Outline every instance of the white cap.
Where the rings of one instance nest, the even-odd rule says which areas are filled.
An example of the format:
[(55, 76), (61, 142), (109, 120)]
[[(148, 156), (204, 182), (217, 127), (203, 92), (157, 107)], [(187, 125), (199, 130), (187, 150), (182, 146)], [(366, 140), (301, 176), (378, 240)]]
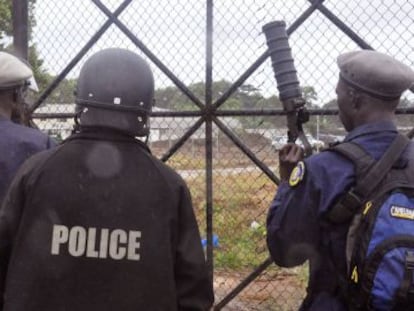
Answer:
[(0, 90), (8, 89), (24, 85), (26, 82), (30, 88), (36, 91), (37, 90), (37, 86), (33, 76), (33, 72), (29, 66), (18, 58), (8, 53), (4, 52), (0, 52)]

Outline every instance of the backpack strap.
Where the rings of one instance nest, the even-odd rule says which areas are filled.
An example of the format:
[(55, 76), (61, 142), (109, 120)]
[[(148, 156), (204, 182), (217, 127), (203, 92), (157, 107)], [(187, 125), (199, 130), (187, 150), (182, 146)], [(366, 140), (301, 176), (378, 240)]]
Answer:
[(360, 193), (367, 195), (371, 194), (372, 192), (383, 180), (397, 160), (398, 160), (410, 141), (406, 136), (399, 133), (379, 161), (376, 162), (376, 163), (364, 178), (362, 178), (356, 186)]
[(352, 161), (356, 168), (356, 183), (332, 208), (326, 215), (327, 219), (332, 223), (343, 223), (352, 219), (352, 218), (366, 199), (383, 180), (391, 169), (394, 163), (398, 160), (410, 141), (407, 137), (399, 133), (380, 159), (376, 161), (361, 147), (357, 144), (350, 142), (344, 143), (334, 146), (331, 150), (340, 153)]
[(397, 291), (395, 299), (396, 303), (392, 311), (405, 310), (409, 310), (413, 306), (414, 302), (414, 290), (412, 285), (414, 281), (414, 252), (410, 251), (406, 251), (405, 265), (404, 276), (400, 289)]
[(373, 165), (375, 161), (359, 144), (352, 142), (343, 142), (328, 149), (339, 153), (353, 162), (356, 168), (356, 171), (361, 171), (366, 169)]

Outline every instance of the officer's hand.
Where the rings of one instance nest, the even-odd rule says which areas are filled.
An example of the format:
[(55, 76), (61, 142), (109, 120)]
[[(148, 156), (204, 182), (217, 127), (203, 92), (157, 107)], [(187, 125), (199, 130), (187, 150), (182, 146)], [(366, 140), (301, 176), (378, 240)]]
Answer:
[(299, 161), (303, 160), (304, 156), (304, 150), (300, 146), (293, 143), (289, 143), (284, 145), (279, 152), (279, 163), (280, 177), (282, 181), (286, 181), (289, 179), (291, 172), (296, 165)]

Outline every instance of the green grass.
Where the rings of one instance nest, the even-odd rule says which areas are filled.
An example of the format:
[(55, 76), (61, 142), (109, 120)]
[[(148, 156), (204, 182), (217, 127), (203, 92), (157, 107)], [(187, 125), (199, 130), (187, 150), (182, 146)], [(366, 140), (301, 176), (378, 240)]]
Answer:
[[(276, 191), (277, 187), (267, 176), (257, 170), (252, 172), (247, 170), (239, 173), (222, 176), (217, 171), (213, 173), (213, 231), (219, 238), (219, 247), (213, 249), (214, 271), (215, 275), (224, 275), (228, 274), (234, 278), (240, 277), (240, 282), (269, 256), (266, 244), (266, 218), (268, 209)], [(252, 286), (242, 292), (250, 294), (243, 297), (241, 293), (236, 299), (245, 306), (256, 306), (251, 310), (284, 311), (296, 310), (304, 295), (308, 277), (307, 265), (293, 269), (282, 269), (272, 264), (259, 278), (268, 285), (262, 288)], [(193, 176), (185, 179), (192, 193), (193, 204), (202, 237), (206, 237), (206, 181), (204, 172), (199, 172)], [(220, 283), (216, 285), (216, 291), (222, 291), (225, 295), (238, 283)], [(187, 158), (187, 163), (196, 168), (198, 163), (195, 159)], [(286, 285), (294, 292), (283, 294), (286, 289)], [(181, 161), (185, 158), (180, 156), (173, 160)], [(181, 164), (180, 169), (189, 169), (186, 165)]]
[[(259, 172), (251, 172), (225, 176), (213, 175), (213, 231), (219, 238), (220, 247), (214, 249), (214, 262), (216, 268), (241, 269), (255, 267), (268, 257), (268, 253), (265, 242), (265, 222), (268, 208), (275, 192), (276, 186), (263, 174)], [(204, 177), (195, 177), (187, 181), (191, 191), (196, 214), (200, 227), (201, 234), (205, 236), (206, 220), (205, 181)], [(254, 221), (257, 226), (250, 227)]]

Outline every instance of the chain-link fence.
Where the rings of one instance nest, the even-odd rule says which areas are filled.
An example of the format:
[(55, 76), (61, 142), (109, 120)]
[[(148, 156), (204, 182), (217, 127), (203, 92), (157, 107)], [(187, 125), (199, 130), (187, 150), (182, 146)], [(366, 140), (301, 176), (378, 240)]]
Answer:
[[(286, 140), (286, 124), (269, 59), (262, 26), (270, 21), (285, 20), (298, 74), (312, 118), (304, 127), (315, 150), (332, 141), (341, 139), (345, 134), (336, 115), (335, 86), (338, 76), (336, 58), (342, 52), (363, 48), (371, 48), (392, 55), (408, 65), (414, 66), (414, 2), (405, 0), (374, 0), (370, 1), (340, 0), (331, 1), (313, 0), (241, 0), (235, 1), (191, 0), (124, 0), (68, 0), (62, 1), (36, 0), (33, 10), (33, 25), (30, 36), (30, 59), (35, 69), (40, 91), (33, 104), (34, 120), (39, 127), (60, 139), (67, 138), (73, 126), (74, 101), (73, 92), (80, 67), (90, 55), (103, 48), (112, 47), (128, 48), (143, 56), (151, 63), (156, 83), (156, 103), (151, 124), (152, 130), (149, 142), (154, 154), (179, 171), (189, 185), (206, 250), (207, 260), (213, 273), (217, 310), (296, 310), (304, 296), (307, 279), (307, 268), (283, 269), (270, 263), (265, 242), (265, 221), (267, 210), (277, 188), (278, 170), (276, 151)], [(411, 130), (414, 95), (407, 92), (403, 97), (397, 121), (401, 131)]]

